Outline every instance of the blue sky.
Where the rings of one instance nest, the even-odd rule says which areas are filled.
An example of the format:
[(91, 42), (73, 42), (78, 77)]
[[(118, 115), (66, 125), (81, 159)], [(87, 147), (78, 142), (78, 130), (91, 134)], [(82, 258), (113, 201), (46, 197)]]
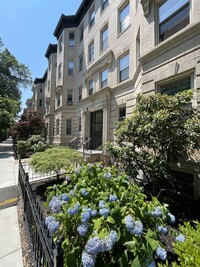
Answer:
[[(23, 63), (28, 66), (31, 72), (33, 81), (37, 77), (42, 77), (47, 67), (47, 60), (44, 56), (49, 43), (56, 43), (57, 41), (53, 34), (56, 26), (62, 13), (66, 15), (71, 15), (75, 14), (82, 1), (80, 0), (4, 0), (0, 0), (0, 36), (6, 48), (15, 56), (20, 63)], [(31, 88), (22, 89), (22, 108), (25, 108), (26, 99), (32, 97)]]

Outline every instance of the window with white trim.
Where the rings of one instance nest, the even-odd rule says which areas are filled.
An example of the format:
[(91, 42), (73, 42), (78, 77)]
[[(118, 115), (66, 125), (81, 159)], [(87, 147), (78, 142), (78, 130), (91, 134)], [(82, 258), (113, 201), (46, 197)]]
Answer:
[(56, 95), (56, 108), (60, 107), (61, 103), (61, 96), (60, 92), (57, 92)]
[(68, 60), (68, 75), (72, 76), (73, 74), (74, 76), (74, 61), (70, 60), (69, 62)]
[(128, 1), (123, 7), (119, 9), (119, 33), (121, 33), (127, 29), (129, 27), (130, 23), (130, 4)]
[(190, 22), (190, 0), (166, 0), (165, 2), (158, 6), (159, 30), (159, 42), (161, 42), (165, 40), (188, 25)]
[(101, 72), (101, 89), (105, 88), (108, 84), (108, 68), (104, 70)]
[(108, 46), (108, 25), (106, 25), (106, 28), (105, 26), (101, 32), (101, 50), (105, 50)]
[(79, 71), (82, 71), (83, 67), (83, 52), (79, 57)]
[(119, 82), (121, 82), (129, 78), (129, 53), (127, 53), (127, 54), (120, 58), (119, 61)]
[(63, 40), (63, 37), (62, 34), (58, 42), (59, 54), (62, 50)]
[(90, 95), (94, 94), (93, 93), (93, 88), (94, 90), (93, 86), (94, 88), (94, 82), (92, 78), (89, 82), (88, 89), (89, 96)]
[(60, 120), (58, 119), (56, 119), (56, 135), (60, 135), (59, 134)]
[(123, 121), (126, 117), (126, 106), (121, 106), (120, 108), (119, 106), (118, 113), (118, 121)]
[(75, 45), (75, 33), (73, 32), (69, 32), (69, 47), (74, 47)]
[(79, 35), (79, 41), (81, 42), (83, 40), (84, 34), (84, 25), (82, 25), (80, 26)]
[(88, 61), (90, 62), (94, 60), (94, 41), (93, 41), (89, 44), (88, 49)]
[(160, 84), (158, 88), (160, 93), (162, 94), (173, 95), (175, 94), (192, 88), (191, 79), (191, 75), (189, 75), (176, 79), (175, 80), (166, 82), (167, 83)]
[(94, 7), (90, 10), (89, 15), (89, 26), (90, 28), (94, 25), (95, 21), (95, 7)]
[(106, 9), (107, 8), (109, 4), (109, 0), (102, 0), (102, 11)]
[(67, 103), (68, 105), (72, 105), (73, 103), (73, 91), (71, 90), (67, 90)]
[(72, 120), (71, 119), (67, 119), (66, 122), (66, 135), (71, 135), (72, 133)]

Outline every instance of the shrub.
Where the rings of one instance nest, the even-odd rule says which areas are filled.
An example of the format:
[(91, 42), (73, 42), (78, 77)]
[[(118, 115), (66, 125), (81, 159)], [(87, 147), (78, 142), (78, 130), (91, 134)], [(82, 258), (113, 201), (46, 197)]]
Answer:
[(26, 156), (28, 148), (29, 148), (29, 143), (28, 141), (20, 140), (18, 141), (17, 142), (17, 149), (20, 156), (20, 158), (24, 158)]
[(120, 173), (113, 167), (103, 167), (100, 163), (94, 164), (89, 164), (69, 170), (65, 181), (60, 185), (56, 185), (47, 188), (46, 194), (47, 198), (47, 204), (51, 208), (52, 214), (46, 218), (46, 225), (52, 235), (57, 239), (63, 238), (62, 246), (64, 250), (64, 266), (84, 267), (101, 266), (118, 266), (125, 267), (129, 266), (140, 267), (155, 266), (155, 259), (166, 260), (167, 254), (160, 241), (160, 235), (166, 235), (168, 231), (167, 224), (175, 220), (174, 216), (168, 212), (168, 205), (161, 205), (159, 201), (154, 197), (151, 202), (146, 200), (146, 196), (142, 193), (142, 189), (132, 182), (125, 173)]
[[(178, 256), (178, 262), (173, 262), (171, 266), (174, 267), (199, 267), (200, 265), (200, 223), (196, 221), (194, 228), (189, 222), (185, 222), (184, 225), (180, 226), (180, 234), (176, 235), (175, 239), (173, 243), (173, 247), (175, 252)], [(159, 264), (160, 267), (165, 267), (169, 266), (168, 262), (167, 264)]]

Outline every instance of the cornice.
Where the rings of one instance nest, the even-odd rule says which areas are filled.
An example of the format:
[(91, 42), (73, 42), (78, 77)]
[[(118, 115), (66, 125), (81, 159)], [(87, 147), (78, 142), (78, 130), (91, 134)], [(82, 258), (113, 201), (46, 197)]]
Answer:
[(141, 55), (140, 61), (143, 65), (144, 64), (157, 57), (163, 54), (177, 46), (181, 44), (187, 40), (198, 34), (200, 34), (200, 23), (199, 21), (197, 22), (190, 24), (180, 31), (176, 33), (164, 41), (157, 45), (152, 49), (148, 52), (142, 56)]
[(82, 99), (80, 102), (81, 104), (85, 103), (84, 104), (88, 102), (91, 103), (91, 101), (93, 101), (101, 95), (101, 96), (103, 95), (107, 95), (111, 93), (111, 88), (107, 86), (107, 87), (104, 88), (96, 92), (95, 92), (91, 95), (87, 96), (87, 97)]
[(52, 53), (57, 53), (57, 44), (49, 44), (45, 54), (46, 59), (47, 58), (49, 58)]

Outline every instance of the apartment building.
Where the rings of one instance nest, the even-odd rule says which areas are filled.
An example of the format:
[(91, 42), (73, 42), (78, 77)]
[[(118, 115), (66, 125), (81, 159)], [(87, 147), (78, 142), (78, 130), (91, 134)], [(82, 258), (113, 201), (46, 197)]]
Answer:
[(172, 94), (190, 88), (194, 89), (193, 106), (200, 106), (200, 4), (199, 0), (102, 0), (83, 0), (75, 15), (69, 16), (62, 15), (53, 33), (57, 40), (57, 45), (49, 45), (46, 54), (49, 66), (47, 70), (46, 79), (35, 79), (35, 101), (40, 104), (38, 90), (42, 83), (45, 90), (45, 98), (43, 102), (45, 106), (45, 116), (48, 139), (55, 144), (68, 144), (72, 140), (79, 139), (86, 140), (91, 138), (91, 148), (96, 148), (109, 141), (114, 141), (115, 122), (121, 120), (130, 115), (135, 104), (137, 95), (141, 93), (146, 95), (158, 93)]

